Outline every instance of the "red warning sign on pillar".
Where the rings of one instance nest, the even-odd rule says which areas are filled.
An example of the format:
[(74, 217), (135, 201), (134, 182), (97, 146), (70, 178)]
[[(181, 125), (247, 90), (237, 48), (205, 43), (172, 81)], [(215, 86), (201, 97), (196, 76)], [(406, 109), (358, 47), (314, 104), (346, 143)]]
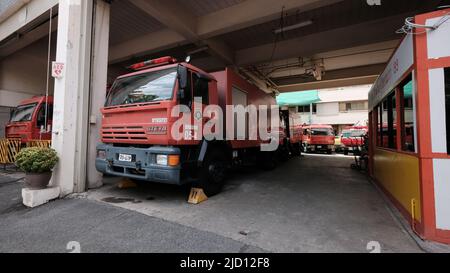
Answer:
[(62, 78), (64, 74), (64, 70), (65, 66), (64, 63), (56, 62), (52, 62), (52, 77), (57, 78)]

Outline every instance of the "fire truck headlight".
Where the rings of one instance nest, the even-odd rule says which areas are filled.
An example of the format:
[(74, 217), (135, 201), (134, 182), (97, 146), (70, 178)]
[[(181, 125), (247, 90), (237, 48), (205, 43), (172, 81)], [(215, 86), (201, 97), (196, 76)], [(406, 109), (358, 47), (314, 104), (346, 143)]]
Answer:
[(157, 165), (163, 165), (167, 166), (168, 162), (168, 156), (166, 155), (160, 155), (160, 154), (156, 156), (156, 161)]
[(106, 159), (106, 151), (104, 150), (98, 150), (97, 153), (97, 158), (104, 159)]

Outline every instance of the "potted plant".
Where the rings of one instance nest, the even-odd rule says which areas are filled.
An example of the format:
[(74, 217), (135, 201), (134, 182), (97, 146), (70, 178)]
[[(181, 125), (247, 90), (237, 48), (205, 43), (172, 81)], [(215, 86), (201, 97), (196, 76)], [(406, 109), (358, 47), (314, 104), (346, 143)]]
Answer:
[(32, 147), (23, 149), (16, 155), (15, 163), (20, 169), (26, 173), (25, 183), (28, 188), (37, 189), (41, 189), (46, 188), (49, 183), (51, 176), (51, 172), (58, 160), (58, 158), (55, 150), (51, 148), (41, 147)]

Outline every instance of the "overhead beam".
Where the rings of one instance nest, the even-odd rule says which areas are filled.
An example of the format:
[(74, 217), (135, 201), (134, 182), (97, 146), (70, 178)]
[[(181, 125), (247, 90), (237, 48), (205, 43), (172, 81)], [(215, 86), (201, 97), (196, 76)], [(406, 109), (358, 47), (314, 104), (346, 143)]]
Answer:
[(109, 57), (109, 63), (112, 64), (145, 54), (147, 54), (166, 49), (180, 45), (186, 43), (186, 38), (174, 31), (167, 29), (157, 31), (113, 46), (110, 48)]
[(300, 84), (291, 85), (278, 87), (279, 93), (314, 90), (343, 87), (359, 85), (372, 84), (375, 82), (378, 77), (376, 74), (372, 76), (368, 76), (348, 78), (333, 80), (316, 82), (312, 82)]
[(279, 17), (283, 9), (287, 12), (294, 10), (298, 11), (300, 13), (344, 1), (342, 0), (264, 0), (247, 0), (241, 3), (198, 18), (197, 23), (197, 34), (202, 37), (207, 38), (244, 28), (270, 21), (271, 21)]
[[(1, 59), (18, 51), (47, 36), (48, 36), (49, 32), (50, 22), (46, 22), (29, 32), (18, 36), (18, 38), (9, 42), (9, 43), (5, 45), (0, 47), (0, 59)], [(51, 32), (55, 32), (57, 29), (57, 20), (54, 20), (52, 24)]]
[(129, 0), (131, 3), (166, 26), (170, 29), (180, 34), (192, 42), (195, 42), (198, 38), (196, 31), (196, 18), (190, 14), (185, 10), (180, 8), (177, 2), (173, 0)]
[[(322, 52), (332, 51), (334, 50), (391, 40), (399, 39), (401, 36), (392, 31), (386, 31), (396, 25), (400, 26), (406, 17), (412, 15), (408, 13), (394, 16), (366, 22), (330, 30), (301, 37), (284, 41), (278, 42), (273, 58), (274, 60), (310, 56)], [(273, 43), (263, 45), (237, 51), (236, 54), (236, 61), (237, 65), (246, 65), (271, 61), (270, 60), (273, 47)]]
[[(337, 80), (341, 79), (358, 77), (369, 76), (376, 76), (381, 74), (387, 64), (385, 63), (379, 64), (348, 68), (329, 71), (325, 72), (324, 76), (322, 77), (322, 81)], [(277, 85), (282, 86), (287, 85), (307, 83), (314, 82), (321, 82), (316, 80), (312, 77), (305, 78), (304, 76), (289, 76), (291, 77), (286, 77), (274, 79), (273, 80)]]
[(23, 6), (13, 14), (6, 19), (0, 23), (0, 42), (6, 38), (26, 25), (38, 17), (43, 14), (52, 7), (56, 6), (60, 0), (34, 0)]
[(210, 38), (212, 39), (207, 39), (203, 41), (204, 44), (208, 46), (209, 50), (208, 50), (211, 55), (221, 60), (226, 64), (230, 65), (235, 63), (235, 60), (234, 51), (229, 47), (222, 41), (216, 38)]
[(376, 65), (372, 65), (329, 71), (323, 76), (323, 80), (317, 81), (313, 78), (295, 77), (287, 77), (273, 80), (278, 85), (280, 92), (288, 92), (310, 90), (318, 89), (339, 87), (364, 84), (373, 84), (376, 79), (385, 67), (385, 64), (378, 64)]
[(231, 48), (221, 41), (212, 37), (228, 32), (273, 20), (279, 16), (283, 7), (286, 12), (296, 10), (303, 12), (343, 1), (344, 0), (280, 0), (276, 1), (268, 0), (248, 0), (241, 3), (201, 17), (196, 17), (181, 9), (174, 0), (154, 0), (150, 1), (140, 0), (129, 0), (133, 4), (168, 27), (163, 33), (171, 38), (161, 37), (161, 33), (157, 33), (146, 35), (146, 41), (157, 40), (157, 42), (141, 43), (145, 39), (139, 38), (132, 39), (111, 48), (110, 62), (114, 63), (130, 56), (138, 56), (150, 52), (154, 52), (164, 48), (170, 48), (184, 41), (178, 39), (174, 39), (178, 34), (185, 38), (185, 42), (189, 42), (201, 45), (208, 45), (210, 54), (220, 59), (226, 64), (231, 64), (235, 63), (235, 54)]
[(361, 67), (378, 64), (386, 64), (399, 42), (399, 39), (390, 41), (349, 48), (322, 53), (303, 59), (303, 63), (301, 65), (299, 58), (294, 58), (263, 64), (257, 67), (263, 74), (273, 79), (285, 77), (292, 77), (296, 75), (301, 75), (305, 74), (307, 69), (311, 69), (314, 65), (314, 64), (321, 63), (325, 71), (335, 71), (340, 69), (344, 69), (356, 67)]
[(142, 0), (129, 0), (133, 4), (168, 27), (170, 29), (178, 33), (184, 37), (190, 42), (200, 46), (208, 45), (208, 51), (214, 56), (219, 58), (227, 64), (234, 64), (234, 53), (226, 44), (219, 40), (215, 39), (211, 39), (203, 40), (196, 32), (197, 20), (194, 16), (185, 10), (179, 8), (179, 6), (177, 2), (173, 0), (154, 0), (150, 1)]
[(31, 1), (29, 0), (15, 0), (17, 1), (8, 2), (10, 3), (6, 4), (6, 9), (4, 8), (0, 14), (0, 23), (4, 21), (6, 19), (13, 14), (23, 6), (26, 4), (27, 4)]

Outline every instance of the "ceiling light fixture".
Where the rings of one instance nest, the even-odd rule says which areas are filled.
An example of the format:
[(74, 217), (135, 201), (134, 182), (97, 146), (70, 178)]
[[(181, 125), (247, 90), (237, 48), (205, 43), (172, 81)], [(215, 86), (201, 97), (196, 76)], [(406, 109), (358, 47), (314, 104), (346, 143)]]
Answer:
[(284, 32), (293, 30), (304, 27), (314, 24), (312, 20), (307, 20), (309, 21), (306, 21), (289, 26), (288, 26), (274, 30), (274, 33), (277, 34)]

